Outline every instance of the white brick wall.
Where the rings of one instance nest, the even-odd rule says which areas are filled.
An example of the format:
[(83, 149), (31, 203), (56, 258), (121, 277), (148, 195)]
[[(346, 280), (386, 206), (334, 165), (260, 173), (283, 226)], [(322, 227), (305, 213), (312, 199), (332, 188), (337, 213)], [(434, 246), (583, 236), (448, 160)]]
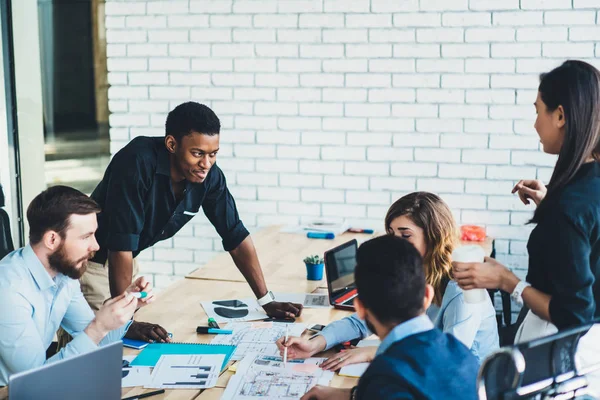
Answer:
[[(448, 202), (459, 222), (485, 224), (490, 235), (497, 238), (498, 257), (522, 273), (527, 264), (525, 243), (532, 226), (524, 226), (533, 211), (509, 193), (514, 184), (520, 178), (549, 179), (555, 158), (542, 153), (533, 125), (538, 74), (556, 66), (567, 57), (582, 58), (600, 67), (600, 2), (593, 0), (296, 0), (263, 1), (245, 0), (126, 1), (106, 0), (108, 54), (111, 149), (115, 152), (137, 135), (162, 135), (166, 113), (182, 101), (195, 100), (211, 106), (222, 119), (222, 151), (218, 157), (245, 224), (252, 230), (272, 223), (295, 223), (319, 216), (343, 216), (358, 225), (379, 228), (388, 205), (400, 196), (416, 189), (437, 192)], [(204, 216), (198, 216), (174, 238), (141, 254), (143, 272), (153, 274), (156, 287), (165, 286), (222, 251), (220, 240)]]

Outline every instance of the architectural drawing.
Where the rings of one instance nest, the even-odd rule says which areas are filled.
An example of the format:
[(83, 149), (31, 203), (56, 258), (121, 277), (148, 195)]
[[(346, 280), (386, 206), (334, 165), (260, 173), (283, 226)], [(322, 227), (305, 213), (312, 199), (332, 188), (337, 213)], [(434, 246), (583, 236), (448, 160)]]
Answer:
[(279, 352), (275, 343), (279, 338), (285, 335), (287, 324), (289, 331), (289, 336), (300, 336), (307, 326), (306, 324), (294, 323), (289, 324), (274, 322), (238, 322), (234, 323), (229, 323), (225, 328), (233, 331), (233, 335), (217, 335), (211, 342), (211, 344), (228, 344), (237, 346), (236, 350), (232, 357), (232, 360), (241, 360), (246, 354), (253, 353), (258, 353), (273, 356), (278, 356)]
[(265, 356), (254, 353), (246, 356), (241, 362), (235, 375), (231, 378), (223, 395), (222, 400), (245, 399), (258, 399), (262, 400), (277, 399), (299, 399), (311, 388), (317, 384), (328, 385), (333, 376), (333, 372), (321, 370), (318, 366), (324, 359), (320, 358), (311, 358), (304, 360), (295, 360), (284, 366), (280, 359), (275, 357)]

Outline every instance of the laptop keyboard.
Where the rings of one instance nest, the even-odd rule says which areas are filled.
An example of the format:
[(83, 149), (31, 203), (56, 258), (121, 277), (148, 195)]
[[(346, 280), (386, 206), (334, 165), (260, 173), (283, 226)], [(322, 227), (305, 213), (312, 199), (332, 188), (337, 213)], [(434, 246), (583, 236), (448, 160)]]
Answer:
[(355, 294), (348, 299), (341, 304), (345, 305), (353, 305), (353, 299), (358, 295), (356, 294)]

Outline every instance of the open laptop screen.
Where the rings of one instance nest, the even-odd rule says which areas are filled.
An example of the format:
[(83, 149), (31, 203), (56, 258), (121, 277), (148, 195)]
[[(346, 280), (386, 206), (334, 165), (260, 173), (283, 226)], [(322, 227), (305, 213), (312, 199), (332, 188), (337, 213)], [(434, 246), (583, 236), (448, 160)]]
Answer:
[(356, 240), (352, 240), (328, 251), (325, 255), (325, 260), (327, 271), (327, 278), (330, 291), (333, 295), (344, 292), (346, 289), (354, 287), (354, 272), (356, 264), (356, 258), (357, 244)]
[(8, 400), (30, 399), (91, 400), (119, 400), (121, 396), (122, 366), (122, 341), (100, 347), (93, 351), (62, 360), (47, 364), (31, 370), (11, 375), (9, 379)]

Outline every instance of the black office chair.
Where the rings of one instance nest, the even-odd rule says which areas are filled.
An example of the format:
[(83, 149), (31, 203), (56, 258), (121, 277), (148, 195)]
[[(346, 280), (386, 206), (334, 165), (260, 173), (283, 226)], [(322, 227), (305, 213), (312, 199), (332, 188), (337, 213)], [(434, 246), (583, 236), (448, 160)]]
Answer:
[(3, 190), (0, 184), (0, 260), (6, 256), (6, 255), (14, 250), (14, 247), (11, 235), (9, 217), (7, 213), (2, 207), (6, 206), (5, 205), (5, 199)]
[[(496, 293), (500, 293), (502, 309), (496, 311), (496, 315), (499, 337), (499, 343), (500, 347), (513, 345), (517, 331), (524, 319), (528, 310), (526, 306), (522, 308), (515, 323), (512, 322), (512, 306), (510, 294), (498, 289), (488, 289), (488, 293), (493, 304), (495, 305), (495, 297)], [(496, 255), (495, 242), (492, 243), (493, 248), (490, 257), (494, 259)]]
[(575, 356), (580, 338), (595, 324), (591, 323), (560, 332), (554, 335), (509, 347), (505, 347), (494, 353), (485, 360), (480, 368), (477, 380), (477, 389), (480, 400), (508, 400), (537, 398), (550, 399), (584, 399), (589, 398), (588, 382), (585, 375), (600, 368), (600, 356), (596, 365), (586, 366), (584, 370), (576, 365)]

